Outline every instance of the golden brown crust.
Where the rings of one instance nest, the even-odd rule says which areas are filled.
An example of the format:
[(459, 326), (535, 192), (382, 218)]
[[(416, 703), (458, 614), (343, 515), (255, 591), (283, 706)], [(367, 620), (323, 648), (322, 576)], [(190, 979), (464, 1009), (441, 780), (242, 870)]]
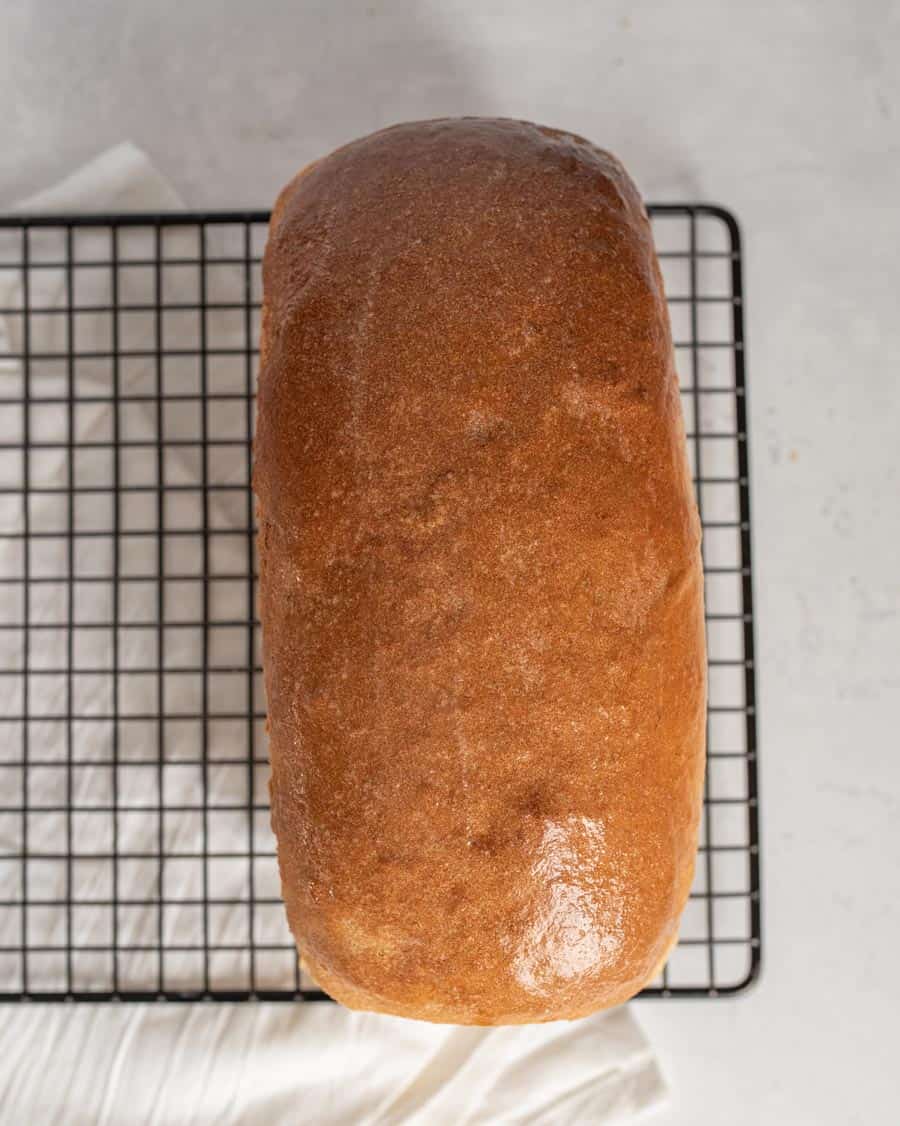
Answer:
[(279, 197), (264, 261), (265, 301), (255, 475), (260, 517), (261, 609), (270, 730), (272, 812), (288, 917), (304, 960), (323, 987), (347, 1005), (436, 1021), (495, 1024), (577, 1017), (625, 1000), (645, 984), (674, 938), (693, 872), (704, 760), (705, 664), (698, 520), (690, 485), (666, 307), (647, 220), (636, 190), (616, 160), (580, 138), (521, 122), (469, 119), (405, 124), (352, 143), (308, 168)]

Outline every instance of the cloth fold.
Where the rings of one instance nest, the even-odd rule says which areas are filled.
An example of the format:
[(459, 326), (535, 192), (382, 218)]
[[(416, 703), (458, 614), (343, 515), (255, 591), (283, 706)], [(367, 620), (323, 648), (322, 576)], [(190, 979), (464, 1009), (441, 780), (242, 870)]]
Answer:
[[(575, 1022), (501, 1029), (453, 1028), (356, 1013), (326, 1003), (290, 1004), (23, 1007), (8, 1011), (0, 1031), (0, 1104), (11, 1121), (65, 1121), (79, 1123), (207, 1123), (459, 1126), (480, 1123), (593, 1124), (623, 1122), (664, 1102), (666, 1090), (657, 1061), (629, 1008)], [(137, 147), (125, 142), (14, 210), (23, 213), (178, 209), (183, 202)], [(109, 365), (79, 362), (72, 460), (63, 446), (42, 450), (31, 466), (30, 486), (65, 487), (70, 466), (80, 485), (97, 480), (96, 505), (103, 505), (110, 464), (88, 444), (110, 434)], [(228, 460), (228, 449), (204, 468), (221, 490), (210, 502), (209, 519), (218, 532), (211, 563), (223, 573), (241, 572), (246, 562), (246, 478), (243, 452)], [(188, 769), (198, 732), (187, 724), (166, 731), (161, 799), (185, 812), (166, 817), (167, 846), (197, 850), (197, 771)], [(163, 464), (166, 483), (179, 487), (166, 501), (168, 518), (189, 520), (205, 471), (189, 451), (196, 415), (189, 395), (179, 410), (166, 410), (166, 437), (177, 439)], [(67, 318), (46, 313), (31, 317), (29, 386), (35, 402), (64, 395), (74, 375), (47, 354), (66, 350)], [(29, 621), (51, 628), (73, 610), (83, 622), (109, 615), (107, 582), (78, 582), (73, 596), (64, 581), (35, 584), (28, 601)], [(21, 270), (0, 272), (0, 351), (0, 393), (7, 399), (22, 395), (23, 296)], [(152, 443), (158, 422), (153, 392), (159, 374), (151, 355), (120, 364), (118, 394), (135, 398), (119, 419), (130, 441)], [(117, 653), (121, 666), (137, 668), (155, 663), (157, 589), (153, 582), (124, 589), (119, 612), (149, 628), (124, 632)], [(118, 940), (136, 948), (118, 967), (130, 988), (153, 987), (157, 955), (139, 949), (157, 934), (153, 903), (132, 906), (118, 916)], [(58, 808), (66, 760), (58, 724), (48, 721), (31, 732), (31, 757), (61, 764), (29, 773), (29, 802)], [(186, 902), (165, 911), (165, 939), (175, 950), (197, 925), (197, 866), (172, 862), (165, 867), (165, 897)], [(109, 730), (97, 723), (79, 734), (79, 759), (95, 757), (96, 765), (79, 766), (71, 787), (79, 809), (108, 784)], [(29, 881), (30, 898), (61, 899), (68, 878), (78, 879), (79, 895), (101, 902), (110, 895), (102, 863), (80, 862), (71, 878), (62, 869)], [(65, 302), (69, 280), (62, 266), (32, 271), (29, 306), (53, 310)], [(208, 314), (206, 333), (230, 354), (250, 347), (244, 318), (225, 308)], [(67, 650), (63, 629), (44, 628), (31, 635), (29, 666), (56, 669)], [(51, 716), (66, 711), (69, 686), (65, 675), (33, 679), (32, 707)], [(77, 304), (95, 310), (109, 304), (110, 271), (75, 269)], [(110, 340), (108, 313), (80, 313), (74, 326), (79, 350), (102, 353)], [(118, 844), (137, 854), (156, 848), (156, 813), (123, 820)], [(119, 688), (122, 712), (155, 713), (156, 678), (134, 676)], [(65, 496), (47, 491), (29, 497), (30, 529), (55, 530)], [(97, 676), (76, 685), (75, 714), (108, 711), (109, 677)], [(62, 909), (29, 910), (29, 933), (51, 946), (66, 935)], [(109, 943), (109, 911), (77, 908), (78, 944)], [(246, 896), (246, 864), (225, 864), (213, 870), (215, 894), (229, 901)], [(31, 575), (65, 577), (68, 560), (48, 534), (32, 559)], [(167, 660), (192, 667), (202, 640), (186, 628), (167, 637)], [(166, 280), (165, 302), (190, 306), (196, 299), (194, 274), (176, 268)], [(76, 657), (103, 666), (113, 639), (98, 629), (79, 635)], [(191, 678), (172, 676), (166, 683), (166, 711), (195, 709)], [(120, 271), (118, 301), (140, 306), (148, 279), (139, 268)], [(222, 940), (246, 921), (243, 905), (209, 915), (210, 938)], [(151, 353), (155, 329), (151, 315), (127, 324), (129, 350)], [(23, 632), (0, 631), (0, 660), (9, 669), (22, 668)], [(167, 952), (167, 984), (197, 985), (195, 962)], [(122, 756), (156, 754), (154, 724), (135, 725), (133, 742), (119, 748)], [(108, 232), (79, 230), (78, 261), (108, 254)], [(216, 822), (221, 852), (247, 841), (246, 817)], [(24, 505), (21, 495), (2, 496), (1, 529), (22, 532)], [(20, 818), (0, 820), (0, 860), (22, 847)], [(157, 776), (134, 767), (122, 773), (122, 784), (144, 777), (121, 799), (136, 807)], [(0, 677), (0, 714), (20, 712), (20, 678)], [(90, 493), (79, 495), (75, 520), (83, 528), (103, 528), (109, 512), (92, 512)], [(10, 903), (20, 895), (18, 864), (0, 862), (0, 897)], [(0, 552), (2, 575), (21, 575), (21, 540), (4, 540)], [(21, 620), (23, 601), (18, 584), (2, 584), (3, 620)], [(23, 441), (21, 411), (0, 411), (0, 442)], [(246, 771), (209, 773), (213, 797), (228, 798), (230, 786), (243, 784)], [(129, 493), (119, 530), (140, 532), (142, 493)], [(21, 910), (1, 909), (0, 944), (19, 941)], [(126, 537), (120, 545), (119, 566), (142, 569), (140, 536)], [(108, 963), (83, 957), (75, 967), (86, 987), (108, 975)], [(35, 410), (30, 438), (46, 436), (40, 427), (68, 424), (64, 406), (51, 415)], [(274, 860), (256, 870), (256, 894), (278, 894)], [(151, 868), (119, 871), (119, 895), (129, 879), (152, 888), (159, 874)], [(217, 285), (243, 293), (241, 266), (217, 268)], [(278, 903), (255, 921), (283, 940), (284, 917)], [(125, 480), (145, 480), (136, 446), (117, 468)], [(246, 755), (244, 736), (232, 747), (224, 724), (217, 732), (216, 754)], [(242, 359), (220, 378), (234, 380), (232, 402), (249, 386)], [(77, 828), (80, 854), (103, 817), (82, 817)], [(0, 231), (0, 260), (15, 260), (17, 232)], [(65, 815), (55, 812), (38, 829), (64, 841)], [(73, 559), (78, 574), (105, 566), (101, 555), (81, 556)], [(177, 350), (191, 327), (167, 327), (166, 348)], [(17, 988), (18, 960), (5, 979), (7, 961), (0, 963), (0, 989)], [(189, 369), (175, 367), (171, 373), (179, 392), (191, 389)], [(168, 569), (190, 569), (189, 558), (166, 558)], [(99, 535), (86, 542), (91, 552), (108, 550)], [(235, 415), (236, 432), (246, 431), (250, 419)], [(177, 259), (179, 234), (166, 250)]]

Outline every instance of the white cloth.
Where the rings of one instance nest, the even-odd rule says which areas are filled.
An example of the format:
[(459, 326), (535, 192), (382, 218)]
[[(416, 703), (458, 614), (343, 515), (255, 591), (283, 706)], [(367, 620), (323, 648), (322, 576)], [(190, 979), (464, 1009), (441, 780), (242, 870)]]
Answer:
[[(0, 1029), (0, 1102), (5, 1120), (119, 1124), (345, 1124), (573, 1124), (622, 1122), (663, 1102), (666, 1089), (656, 1059), (628, 1008), (577, 1022), (493, 1030), (445, 1027), (346, 1011), (335, 1005), (317, 1004), (22, 1006), (6, 1011)], [(140, 151), (124, 143), (21, 207), (22, 212), (180, 208), (182, 202)], [(22, 317), (0, 317), (0, 379), (8, 387), (21, 387), (21, 370), (2, 354), (20, 351)], [(65, 317), (34, 318), (30, 348), (39, 354), (65, 347)], [(63, 270), (34, 271), (31, 305), (57, 306), (66, 296)], [(52, 621), (66, 590), (51, 583), (34, 589), (30, 605), (31, 621)], [(79, 305), (108, 302), (108, 270), (80, 277)], [(76, 416), (76, 440), (105, 431), (108, 406), (99, 402)], [(196, 801), (196, 777), (180, 782), (177, 769), (166, 783), (166, 802)], [(157, 821), (132, 817), (128, 847), (140, 852), (142, 840), (152, 850)], [(0, 308), (20, 307), (21, 278), (8, 270), (0, 276)], [(20, 667), (22, 636), (18, 631), (3, 631), (0, 658), (8, 668)], [(66, 688), (65, 677), (48, 679), (40, 703), (50, 711), (63, 710)], [(209, 331), (240, 348), (243, 326), (212, 314)], [(41, 462), (42, 483), (63, 483), (67, 458), (58, 451)], [(22, 707), (13, 678), (0, 678), (0, 713), (14, 714)], [(0, 440), (21, 440), (21, 415), (0, 411)], [(3, 496), (2, 525), (21, 528), (21, 498)], [(0, 898), (14, 898), (18, 877), (15, 864), (0, 865)], [(121, 373), (123, 387), (138, 386), (149, 372), (139, 362)], [(97, 319), (82, 314), (78, 343), (106, 330)], [(89, 913), (79, 918), (79, 942), (107, 924)], [(0, 826), (0, 852), (14, 851), (18, 822)], [(49, 514), (53, 496), (33, 497), (32, 528)], [(35, 360), (31, 385), (67, 377)], [(153, 417), (136, 412), (127, 424), (152, 439)], [(198, 484), (195, 464), (173, 462), (182, 484)], [(0, 548), (0, 571), (14, 574), (16, 546)], [(127, 925), (138, 935), (156, 916), (136, 910)], [(52, 800), (39, 776), (31, 780), (30, 801)], [(88, 590), (84, 614), (102, 613), (99, 589)], [(105, 708), (100, 687), (76, 706)], [(177, 893), (178, 868), (167, 872), (166, 898)], [(190, 843), (191, 821), (174, 824), (179, 841)], [(146, 591), (150, 604), (130, 606), (129, 613), (153, 612), (155, 591)], [(14, 943), (19, 918), (9, 914), (11, 935), (0, 940)], [(166, 910), (167, 927), (178, 926), (178, 912)], [(209, 925), (227, 930), (230, 919), (215, 917)], [(18, 598), (15, 587), (2, 586), (1, 598)], [(50, 912), (44, 922), (51, 931), (62, 924)], [(137, 962), (122, 973), (152, 972)], [(177, 411), (169, 421), (176, 435), (181, 424)], [(90, 243), (80, 242), (80, 256), (90, 258)], [(64, 662), (57, 641), (51, 664)], [(166, 745), (166, 756), (177, 760), (177, 746)], [(125, 276), (119, 301), (129, 301)], [(191, 966), (184, 966), (185, 984), (191, 984)], [(90, 770), (78, 784), (92, 785)], [(43, 753), (32, 739), (32, 757)], [(15, 985), (0, 978), (0, 990)], [(7, 244), (0, 258), (13, 257)], [(140, 698), (128, 706), (142, 711)], [(155, 696), (142, 709), (155, 709)], [(98, 766), (92, 784), (104, 775)]]

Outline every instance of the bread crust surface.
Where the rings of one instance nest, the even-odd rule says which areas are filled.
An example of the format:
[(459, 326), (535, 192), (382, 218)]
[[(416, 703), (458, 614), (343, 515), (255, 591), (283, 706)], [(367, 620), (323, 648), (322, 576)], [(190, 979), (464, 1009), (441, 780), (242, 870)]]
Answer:
[(260, 599), (269, 723), (272, 815), (288, 919), (305, 963), (324, 989), (350, 1007), (453, 1023), (498, 1024), (574, 1018), (624, 1001), (644, 986), (673, 942), (692, 879), (703, 781), (706, 684), (700, 529), (689, 473), (666, 303), (649, 224), (637, 191), (616, 159), (579, 137), (523, 122), (464, 118), (401, 125), (359, 140), (308, 167), (282, 192), (273, 214), (264, 262), (264, 297), (254, 481), (259, 513)]

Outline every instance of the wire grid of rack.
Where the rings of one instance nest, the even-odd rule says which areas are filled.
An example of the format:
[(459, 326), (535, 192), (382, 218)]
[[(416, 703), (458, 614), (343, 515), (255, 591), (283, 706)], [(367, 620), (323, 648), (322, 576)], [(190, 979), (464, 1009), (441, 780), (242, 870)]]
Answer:
[[(260, 302), (260, 263), (268, 214), (262, 212), (5, 218), (0, 225), (0, 1000), (311, 999), (323, 996), (300, 973), (284, 917), (269, 819), (259, 629), (255, 616), (254, 508), (249, 487)], [(698, 866), (678, 945), (648, 996), (713, 996), (739, 991), (755, 977), (760, 963), (760, 908), (753, 631), (741, 262), (738, 228), (728, 212), (700, 204), (650, 207), (669, 300), (692, 464), (704, 527), (710, 688), (708, 773)]]

